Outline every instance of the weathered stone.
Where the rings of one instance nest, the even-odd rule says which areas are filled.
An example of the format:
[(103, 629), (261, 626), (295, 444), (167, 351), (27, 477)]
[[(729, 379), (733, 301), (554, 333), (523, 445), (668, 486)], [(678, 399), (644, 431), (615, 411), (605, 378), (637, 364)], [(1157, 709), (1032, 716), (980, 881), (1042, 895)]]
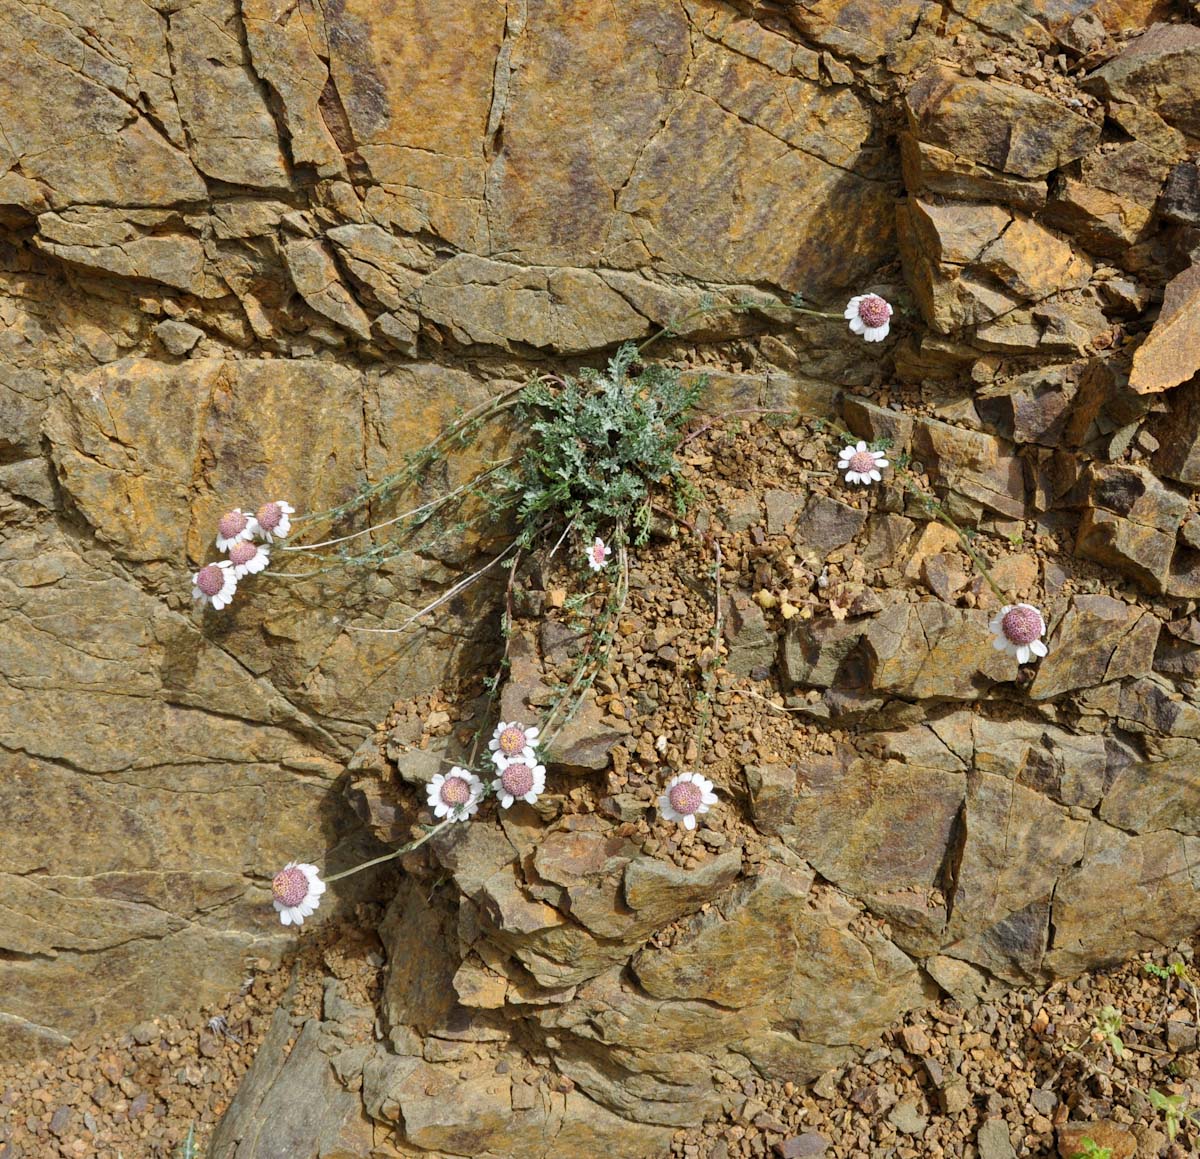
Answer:
[[(26, 178), (39, 183), (52, 207), (76, 205), (163, 206), (202, 201), (208, 192), (186, 153), (172, 91), (162, 19), (153, 11), (129, 12), (122, 21), (130, 33), (128, 48), (142, 58), (137, 69), (151, 98), (154, 117), (142, 116), (121, 95), (124, 85), (120, 67), (57, 23), (13, 3), (3, 10), (7, 32), (0, 55), (10, 99), (3, 102), (4, 169), (18, 165)], [(175, 132), (161, 133), (155, 123), (174, 122)], [(39, 45), (37, 53), (26, 50), (27, 44)]]
[(1167, 220), (1185, 225), (1200, 226), (1200, 164), (1193, 162), (1180, 162), (1171, 169), (1162, 192), (1160, 211)]
[(650, 323), (593, 271), (518, 266), (463, 254), (442, 266), (414, 291), (412, 302), (427, 319), (446, 327), (458, 342), (507, 346), (510, 341), (572, 353), (598, 348), (647, 333)]
[[(290, 1049), (287, 1042), (293, 1032), (286, 1007), (278, 1008), (267, 1035), (234, 1099), (215, 1131), (208, 1153), (218, 1159), (315, 1159), (319, 1156), (362, 1152), (373, 1147), (374, 1131), (358, 1096), (341, 1085), (330, 1060), (342, 1043), (316, 1019), (308, 1019)], [(384, 1154), (400, 1155), (390, 1147)]]
[(297, 238), (288, 241), (283, 251), (288, 271), (297, 290), (311, 308), (362, 339), (369, 339), (371, 335), (371, 323), (366, 314), (342, 281), (332, 254), (324, 244), (315, 239)]
[(1140, 36), (1130, 41), (1116, 57), (1090, 75), (1084, 83), (1088, 89), (1110, 100), (1123, 100), (1138, 103), (1162, 117), (1167, 123), (1191, 137), (1200, 137), (1200, 106), (1193, 81), (1200, 64), (1200, 29), (1188, 24), (1156, 24)]
[(38, 220), (39, 233), (34, 243), (46, 252), (66, 262), (126, 277), (156, 281), (202, 297), (217, 297), (227, 291), (207, 270), (201, 242), (187, 231), (181, 216), (160, 212), (123, 212), (94, 207), (82, 207), (42, 215)]
[[(526, 1155), (542, 1159), (559, 1150), (582, 1155), (599, 1150), (622, 1159), (652, 1159), (668, 1152), (671, 1129), (632, 1122), (610, 1113), (576, 1090), (539, 1099), (529, 1109), (515, 1109), (511, 1092), (513, 1081), (509, 1073), (497, 1074), (493, 1060), (485, 1059), (436, 1064), (412, 1058), (384, 1058), (371, 1061), (364, 1070), (363, 1100), (371, 1117), (400, 1127), (407, 1142), (423, 1149), (461, 1155), (493, 1154)], [(520, 1057), (513, 1057), (514, 1066), (522, 1066)]]
[(1012, 1145), (1007, 1124), (1003, 1119), (989, 1118), (980, 1126), (976, 1136), (976, 1143), (979, 1150), (980, 1159), (1016, 1159), (1016, 1152)]
[(1051, 98), (1000, 80), (980, 81), (940, 67), (926, 72), (905, 96), (909, 128), (918, 139), (975, 159), (991, 168), (1026, 178), (1040, 177), (1089, 152), (1099, 140), (1099, 127)]
[(777, 633), (768, 629), (762, 609), (746, 593), (736, 590), (729, 593), (726, 617), (722, 628), (729, 649), (724, 666), (735, 675), (747, 676), (759, 669), (769, 669), (773, 666), (778, 648)]
[(1133, 578), (1149, 590), (1161, 592), (1164, 588), (1175, 547), (1175, 537), (1187, 507), (1187, 500), (1166, 488), (1152, 473), (1140, 468), (1094, 465), (1088, 469), (1089, 500), (1079, 527), (1076, 549), (1079, 554), (1112, 566)]
[(278, 98), (293, 164), (312, 167), (319, 177), (345, 174), (345, 160), (321, 110), (321, 100), (329, 81), (328, 62), (329, 50), (325, 23), (315, 6), (308, 4), (291, 4), (284, 0), (244, 0), (241, 6), (248, 52), (254, 72), (271, 88)]
[(1129, 380), (1131, 388), (1140, 393), (1156, 393), (1166, 390), (1190, 379), (1200, 368), (1200, 262), (1190, 266), (1170, 281), (1165, 289), (1162, 309), (1151, 332), (1135, 352)]
[(1133, 141), (1113, 152), (1091, 155), (1072, 165), (1056, 178), (1043, 218), (1048, 224), (1074, 235), (1091, 252), (1120, 259), (1126, 248), (1145, 238), (1153, 218), (1154, 204), (1167, 172), (1169, 162), (1142, 142)]
[(841, 667), (862, 639), (866, 625), (861, 622), (838, 621), (829, 616), (807, 621), (795, 620), (788, 625), (784, 637), (781, 653), (784, 674), (790, 685), (809, 685), (824, 687), (843, 682), (839, 675)]
[(410, 296), (432, 267), (433, 257), (425, 246), (411, 238), (394, 235), (374, 224), (347, 224), (328, 230), (326, 236), (335, 246), (351, 277), (366, 289), (386, 310), (404, 313), (409, 303)]
[(1014, 656), (994, 650), (986, 628), (986, 612), (952, 608), (938, 601), (925, 601), (894, 606), (867, 623), (864, 639), (865, 683), (871, 690), (908, 699), (940, 698), (969, 700), (983, 696), (989, 681), (1014, 679), (1016, 668)]
[(831, 1144), (826, 1137), (817, 1132), (807, 1132), (801, 1135), (790, 1137), (775, 1144), (773, 1150), (780, 1159), (824, 1159)]
[(975, 407), (981, 419), (997, 428), (1002, 435), (1019, 443), (1038, 443), (1053, 447), (1061, 443), (1077, 388), (1058, 367), (1049, 367), (1026, 373), (984, 389), (975, 396)]
[(278, 131), (244, 45), (240, 14), (236, 0), (206, 0), (204, 5), (190, 5), (173, 13), (169, 26), (173, 86), (196, 166), (204, 175), (230, 184), (272, 189), (285, 188), (290, 180), (280, 145)]
[(846, 55), (864, 63), (871, 63), (892, 52), (913, 37), (917, 27), (923, 18), (932, 16), (936, 10), (928, 0), (906, 0), (889, 8), (876, 8), (857, 0), (810, 0), (802, 5), (794, 5), (788, 9), (788, 18), (807, 39), (839, 56)]
[(169, 353), (177, 357), (181, 357), (190, 351), (204, 335), (204, 331), (187, 323), (174, 320), (169, 320), (158, 324), (155, 328), (155, 333)]
[(1088, 687), (1129, 676), (1143, 676), (1151, 671), (1161, 623), (1154, 615), (1134, 606), (1099, 595), (1076, 597), (1056, 627), (1050, 642), (1050, 652), (1040, 663), (1029, 695), (1036, 699), (1047, 699), (1073, 689)]
[(931, 472), (934, 482), (981, 503), (990, 509), (1011, 518), (1024, 518), (1026, 512), (1024, 471), (1020, 460), (999, 440), (981, 432), (971, 431), (932, 419), (923, 419), (914, 427), (913, 448)]
[(1044, 181), (1023, 179), (991, 170), (967, 157), (921, 140), (913, 132), (903, 131), (899, 134), (903, 177), (906, 188), (913, 194), (931, 193), (966, 201), (995, 202), (1030, 212), (1040, 210), (1046, 201), (1046, 186)]
[(1167, 915), (1176, 905), (1194, 905), (1200, 838), (1166, 830), (1134, 836), (1097, 821), (1090, 824), (1083, 858), (1078, 866), (1068, 869), (1055, 889), (1052, 916), (1056, 937), (1042, 964), (1056, 975), (1081, 969), (1084, 962), (1113, 961), (1125, 955), (1114, 950), (1114, 942), (1147, 948), (1163, 938)]
[(1102, 819), (1126, 831), (1143, 833), (1170, 830), (1195, 836), (1200, 834), (1200, 788), (1189, 773), (1196, 758), (1195, 744), (1174, 745), (1175, 756), (1160, 760), (1129, 762), (1121, 768), (1103, 800), (1099, 813)]
[(803, 553), (814, 552), (822, 560), (830, 551), (847, 543), (861, 531), (866, 522), (867, 512), (836, 499), (821, 495), (813, 495), (797, 521), (794, 541), (798, 550)]
[(1045, 952), (1049, 927), (1050, 901), (1060, 876), (1083, 858), (1088, 823), (1074, 819), (1065, 809), (1053, 804), (1037, 792), (1002, 777), (976, 770), (968, 779), (962, 841), (946, 938), (948, 954), (985, 966), (993, 975), (1014, 982), (1036, 978)]
[(979, 265), (1022, 298), (1035, 301), (1066, 289), (1081, 288), (1087, 284), (1091, 271), (1091, 263), (1075, 254), (1069, 245), (1034, 221), (1017, 216), (999, 237), (984, 248), (979, 257)]

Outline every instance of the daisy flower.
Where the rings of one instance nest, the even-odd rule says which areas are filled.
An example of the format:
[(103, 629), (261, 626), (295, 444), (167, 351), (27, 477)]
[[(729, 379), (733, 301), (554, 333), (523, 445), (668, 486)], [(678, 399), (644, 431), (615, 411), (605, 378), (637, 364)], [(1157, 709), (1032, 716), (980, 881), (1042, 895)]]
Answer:
[(269, 562), (269, 550), (266, 545), (243, 540), (233, 543), (229, 551), (229, 562), (232, 563), (235, 577), (239, 580), (248, 574), (255, 574), (265, 569)]
[(214, 609), (221, 610), (231, 602), (236, 591), (237, 583), (237, 575), (232, 564), (227, 559), (203, 567), (192, 576), (193, 588), (193, 598), (210, 603)]
[(294, 508), (285, 501), (274, 501), (261, 506), (253, 519), (257, 532), (268, 542), (273, 542), (274, 538), (286, 538), (290, 532), (290, 514), (294, 513)]
[(849, 302), (844, 312), (844, 317), (849, 320), (850, 329), (856, 334), (860, 335), (868, 342), (881, 341), (888, 335), (893, 310), (890, 304), (880, 296), (873, 294), (854, 296)]
[(507, 809), (518, 799), (532, 805), (545, 788), (546, 771), (544, 765), (533, 763), (523, 755), (513, 758), (497, 758), (496, 763), (499, 775), (493, 780), (492, 785), (502, 807)]
[(712, 782), (697, 773), (688, 772), (676, 776), (668, 784), (658, 803), (660, 813), (664, 819), (680, 823), (689, 830), (696, 829), (696, 815), (706, 812), (718, 799), (713, 789)]
[(612, 548), (604, 543), (598, 535), (592, 544), (587, 549), (587, 557), (589, 565), (593, 572), (598, 572), (605, 567), (612, 552)]
[(838, 461), (838, 469), (846, 472), (845, 478), (848, 483), (857, 483), (865, 485), (881, 480), (881, 469), (890, 465), (883, 452), (869, 449), (865, 441), (859, 441), (856, 445), (843, 448)]
[(999, 651), (1006, 651), (1014, 655), (1020, 664), (1028, 663), (1032, 659), (1047, 656), (1047, 647), (1040, 638), (1045, 635), (1046, 629), (1044, 618), (1038, 609), (1026, 603), (1003, 606), (989, 624), (989, 629), (996, 637), (993, 641), (994, 648)]
[(250, 540), (255, 532), (255, 522), (253, 518), (244, 513), (239, 509), (234, 509), (222, 516), (218, 522), (218, 533), (216, 539), (216, 546), (219, 551), (227, 551), (235, 542)]
[(272, 882), (273, 903), (284, 926), (292, 924), (299, 925), (319, 907), (321, 895), (326, 891), (326, 885), (320, 878), (316, 866), (304, 863), (289, 863), (285, 868), (275, 875)]
[(454, 766), (448, 774), (436, 774), (427, 786), (427, 799), (437, 819), (450, 818), (454, 821), (463, 821), (476, 812), (483, 792), (483, 784), (480, 779), (468, 770)]
[(535, 758), (534, 753), (539, 734), (538, 727), (528, 727), (519, 722), (499, 722), (489, 743), (489, 747), (497, 764), (503, 759), (526, 758), (527, 763), (532, 764)]

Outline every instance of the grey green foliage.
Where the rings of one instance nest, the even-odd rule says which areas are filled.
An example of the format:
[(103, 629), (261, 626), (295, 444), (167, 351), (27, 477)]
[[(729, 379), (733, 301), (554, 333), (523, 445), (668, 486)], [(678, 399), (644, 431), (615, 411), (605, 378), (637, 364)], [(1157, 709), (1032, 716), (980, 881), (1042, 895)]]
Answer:
[(585, 540), (600, 532), (619, 542), (643, 543), (647, 539), (651, 490), (660, 484), (681, 512), (688, 498), (680, 476), (681, 466), (677, 458), (684, 423), (698, 399), (703, 381), (684, 385), (678, 370), (658, 363), (640, 361), (636, 347), (627, 343), (618, 350), (604, 371), (586, 368), (574, 377), (536, 381), (524, 389), (518, 403), (518, 424), (530, 437), (519, 464), (502, 479), (502, 504), (511, 499), (518, 517), (520, 546), (529, 548), (539, 536), (571, 524)]

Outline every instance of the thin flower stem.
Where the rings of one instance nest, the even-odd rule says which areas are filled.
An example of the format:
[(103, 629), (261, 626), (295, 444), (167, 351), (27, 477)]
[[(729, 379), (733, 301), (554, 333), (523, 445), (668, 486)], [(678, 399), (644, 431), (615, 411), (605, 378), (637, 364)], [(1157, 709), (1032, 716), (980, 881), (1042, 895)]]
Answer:
[(910, 478), (903, 478), (902, 482), (908, 490), (919, 498), (934, 517), (955, 532), (962, 546), (1002, 605), (1012, 603), (1011, 598), (996, 582), (982, 558), (971, 543), (965, 531), (958, 524), (940, 502), (925, 493)]
[(713, 568), (715, 612), (711, 638), (713, 655), (711, 661), (704, 674), (700, 698), (703, 704), (697, 724), (695, 743), (698, 763), (701, 758), (705, 733), (712, 714), (712, 696), (719, 660), (720, 641), (723, 627), (723, 614), (721, 592), (721, 578), (722, 554), (720, 543), (714, 540), (715, 555)]
[(380, 634), (395, 634), (403, 631), (422, 616), (434, 610), (468, 588), (519, 546), (514, 542), (481, 568), (453, 586), (439, 597), (407, 619), (403, 624), (394, 628), (375, 628), (348, 626), (349, 631)]
[(389, 475), (360, 492), (344, 504), (321, 511), (293, 517), (292, 523), (331, 521), (366, 505), (375, 497), (400, 484), (410, 482), (424, 470), (439, 448), (475, 423), (483, 421), (515, 405), (517, 396), (526, 389), (526, 383), (512, 387), (459, 416), (451, 425), (440, 433), (404, 468)]
[[(579, 663), (570, 684), (549, 711), (541, 727), (542, 735), (539, 739), (539, 747), (545, 749), (570, 721), (599, 672), (605, 668), (615, 636), (615, 621), (625, 606), (629, 584), (629, 564), (627, 551), (623, 543), (618, 549), (621, 572), (606, 607), (602, 628), (597, 629), (593, 639), (598, 642), (598, 647), (590, 645)], [(549, 726), (563, 706), (571, 701), (573, 697), (575, 702), (553, 730)]]
[(382, 522), (343, 536), (311, 544), (285, 545), (281, 550), (291, 552), (312, 551), (346, 542), (370, 533), (434, 510), (471, 489), (483, 480), (507, 467), (517, 460), (513, 456), (480, 473), (454, 490), (427, 503)]
[(399, 848), (379, 857), (360, 864), (338, 873), (324, 878), (327, 885), (353, 875), (364, 870), (397, 858), (418, 848), (434, 836), (445, 829), (456, 820), (452, 817), (448, 817), (416, 839)]

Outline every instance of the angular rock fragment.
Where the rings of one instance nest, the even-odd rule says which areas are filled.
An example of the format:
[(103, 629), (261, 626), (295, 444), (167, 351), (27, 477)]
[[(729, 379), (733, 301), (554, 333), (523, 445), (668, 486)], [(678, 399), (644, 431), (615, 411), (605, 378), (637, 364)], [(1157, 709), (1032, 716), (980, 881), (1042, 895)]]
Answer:
[(1176, 534), (1188, 507), (1187, 500), (1163, 485), (1153, 474), (1143, 468), (1092, 465), (1088, 470), (1089, 496), (1079, 528), (1076, 549), (1079, 554), (1116, 568), (1152, 592), (1164, 591), (1175, 547)]

